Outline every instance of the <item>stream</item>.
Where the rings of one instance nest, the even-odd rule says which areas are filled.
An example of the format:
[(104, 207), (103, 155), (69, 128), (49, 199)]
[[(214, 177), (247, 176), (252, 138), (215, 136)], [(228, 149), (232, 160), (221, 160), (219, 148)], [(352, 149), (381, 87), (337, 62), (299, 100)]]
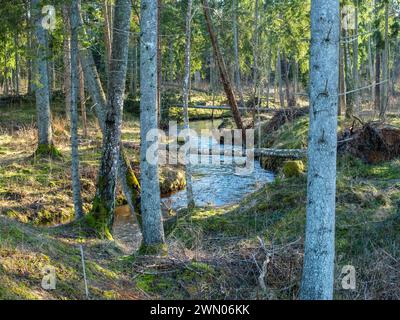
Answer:
[[(230, 157), (228, 163), (223, 162), (219, 165), (212, 164), (211, 155), (202, 156), (199, 164), (192, 165), (193, 187), (194, 200), (197, 206), (221, 206), (236, 203), (240, 201), (246, 196), (262, 187), (265, 183), (272, 182), (274, 178), (274, 174), (263, 169), (260, 164), (259, 161), (255, 160), (253, 172), (249, 175), (242, 176), (235, 174), (237, 162), (246, 158), (241, 158), (228, 156), (221, 156), (221, 160), (225, 160)], [(221, 143), (214, 138), (210, 138), (212, 129), (217, 129), (223, 120), (201, 120), (190, 123), (190, 128), (198, 133), (204, 133), (194, 143), (202, 144), (202, 150)], [(177, 210), (186, 207), (186, 189), (169, 196), (163, 199), (164, 203), (173, 210)], [(190, 157), (198, 157), (195, 154)]]
[[(225, 160), (230, 157), (231, 163), (222, 163), (219, 165), (212, 164), (212, 155), (191, 155), (191, 157), (199, 157), (200, 160), (198, 164), (192, 165), (193, 189), (195, 203), (197, 207), (208, 206), (220, 206), (232, 204), (240, 202), (243, 198), (259, 189), (264, 185), (274, 180), (274, 174), (261, 168), (259, 161), (254, 160), (254, 171), (250, 174), (241, 176), (236, 174), (237, 163), (246, 158), (243, 157), (221, 156), (220, 159)], [(140, 231), (130, 211), (128, 206), (124, 206), (116, 208), (116, 217), (114, 225), (114, 235), (116, 240), (122, 245), (122, 248), (128, 255), (137, 249), (141, 241), (141, 236)], [(202, 120), (191, 123), (190, 127), (200, 135), (200, 133), (205, 134), (198, 137), (198, 141), (193, 142), (200, 144), (204, 149), (221, 143), (214, 138), (211, 138), (211, 130), (217, 129), (223, 120)], [(173, 210), (178, 210), (184, 208), (187, 202), (186, 189), (162, 198), (162, 200), (167, 207)]]

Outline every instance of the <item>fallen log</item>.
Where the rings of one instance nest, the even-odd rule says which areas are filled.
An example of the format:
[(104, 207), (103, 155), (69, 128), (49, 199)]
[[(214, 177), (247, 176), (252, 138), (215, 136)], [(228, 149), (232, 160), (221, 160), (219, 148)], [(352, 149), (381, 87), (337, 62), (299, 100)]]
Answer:
[(305, 149), (272, 149), (260, 148), (254, 150), (255, 155), (258, 156), (276, 157), (279, 158), (299, 159), (303, 159), (307, 157), (307, 150)]

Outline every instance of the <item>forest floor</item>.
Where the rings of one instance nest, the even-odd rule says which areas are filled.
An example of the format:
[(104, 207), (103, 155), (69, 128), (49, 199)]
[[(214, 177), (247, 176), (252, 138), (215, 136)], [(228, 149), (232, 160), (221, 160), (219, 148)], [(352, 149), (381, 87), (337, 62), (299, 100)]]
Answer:
[[(238, 204), (221, 207), (197, 208), (190, 212), (181, 212), (176, 227), (167, 235), (168, 255), (157, 257), (141, 256), (128, 250), (123, 240), (109, 241), (83, 237), (78, 228), (62, 224), (71, 220), (73, 213), (70, 179), (69, 134), (59, 109), (53, 116), (55, 141), (63, 156), (57, 160), (32, 158), (35, 146), (35, 112), (33, 107), (16, 106), (6, 110), (2, 108), (0, 146), (0, 299), (86, 299), (80, 251), (80, 245), (84, 250), (90, 299), (262, 299), (295, 299), (298, 294), (302, 264), (306, 198), (306, 177), (304, 173), (296, 177), (286, 178), (278, 170), (276, 180), (250, 195)], [(335, 299), (400, 299), (400, 159), (369, 166), (348, 155), (338, 158)], [(89, 118), (89, 139), (81, 138), (81, 161), (83, 194), (85, 210), (89, 210), (94, 191), (101, 144), (101, 135), (94, 119)], [(305, 148), (307, 144), (308, 117), (302, 117), (262, 139), (265, 145), (280, 148)], [(134, 143), (128, 151), (134, 166), (138, 164), (137, 150), (139, 137), (138, 119), (127, 112), (124, 120), (123, 139)], [(357, 274), (357, 288), (353, 291), (342, 290), (340, 271), (345, 264), (355, 266)], [(48, 265), (55, 267), (57, 276), (57, 290), (47, 291), (41, 288), (43, 268)], [(400, 121), (391, 117), (388, 122), (400, 127)]]

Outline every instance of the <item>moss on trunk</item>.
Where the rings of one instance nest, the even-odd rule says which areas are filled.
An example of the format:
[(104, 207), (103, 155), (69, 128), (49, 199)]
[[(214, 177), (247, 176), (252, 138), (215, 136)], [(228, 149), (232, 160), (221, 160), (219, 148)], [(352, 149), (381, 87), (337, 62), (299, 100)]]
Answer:
[(113, 213), (108, 210), (106, 205), (97, 195), (93, 201), (93, 206), (91, 212), (84, 218), (87, 225), (101, 238), (105, 238), (109, 240), (113, 240), (111, 232), (113, 220)]

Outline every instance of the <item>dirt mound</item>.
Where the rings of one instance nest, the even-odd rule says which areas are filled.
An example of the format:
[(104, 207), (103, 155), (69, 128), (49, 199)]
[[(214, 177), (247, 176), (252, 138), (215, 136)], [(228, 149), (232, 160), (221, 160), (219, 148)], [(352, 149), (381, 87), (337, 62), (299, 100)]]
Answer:
[(281, 127), (288, 122), (291, 122), (299, 118), (308, 114), (309, 110), (308, 108), (291, 108), (293, 109), (282, 110), (278, 110), (266, 126), (263, 131), (264, 134), (270, 134), (276, 131)]
[(384, 161), (388, 161), (400, 157), (400, 128), (379, 122), (370, 122), (363, 125), (362, 128), (356, 129), (352, 128), (347, 130), (339, 136), (338, 152), (342, 154), (348, 153), (370, 164), (375, 164)]

